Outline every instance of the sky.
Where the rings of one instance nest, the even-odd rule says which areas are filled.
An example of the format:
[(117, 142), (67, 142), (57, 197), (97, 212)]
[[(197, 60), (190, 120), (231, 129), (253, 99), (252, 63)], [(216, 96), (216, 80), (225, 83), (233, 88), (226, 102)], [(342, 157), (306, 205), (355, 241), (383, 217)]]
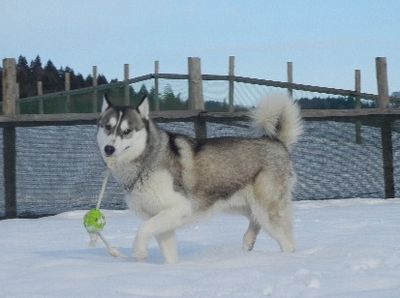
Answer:
[(123, 63), (130, 63), (131, 77), (154, 72), (154, 60), (160, 60), (160, 72), (187, 73), (187, 57), (201, 57), (203, 73), (216, 74), (228, 74), (228, 56), (236, 56), (236, 75), (286, 81), (286, 62), (293, 62), (294, 82), (298, 83), (354, 90), (354, 69), (361, 69), (363, 92), (376, 93), (375, 57), (386, 57), (388, 66), (389, 92), (400, 91), (400, 0), (369, 1), (349, 0), (326, 1), (318, 0), (287, 1), (283, 0), (203, 0), (199, 1), (187, 0), (56, 0), (1, 0), (0, 37), (0, 58), (24, 56), (30, 61), (39, 55), (45, 63), (50, 58), (57, 67), (68, 66), (85, 75), (91, 73), (92, 65), (98, 65), (98, 71), (108, 78), (123, 79)]

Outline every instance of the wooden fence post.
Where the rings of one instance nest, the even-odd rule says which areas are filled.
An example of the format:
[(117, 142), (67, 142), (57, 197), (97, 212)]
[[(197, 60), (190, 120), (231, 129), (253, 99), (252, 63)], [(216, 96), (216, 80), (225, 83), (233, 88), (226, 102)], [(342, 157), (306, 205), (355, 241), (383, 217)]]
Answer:
[(17, 217), (16, 185), (16, 135), (15, 126), (11, 126), (3, 127), (3, 157), (4, 161), (3, 166), (4, 180), (5, 202), (5, 217), (10, 218)]
[(16, 85), (16, 89), (15, 106), (15, 114), (20, 114), (20, 104), (18, 100), (20, 97), (20, 86), (18, 82)]
[[(358, 144), (362, 144), (362, 124), (361, 120), (356, 119), (356, 143)], [(355, 92), (358, 94), (361, 92), (361, 71), (358, 69), (356, 69), (355, 72)], [(356, 94), (355, 101), (355, 109), (360, 110), (361, 108), (361, 100), (359, 95), (357, 95)]]
[(235, 73), (235, 56), (229, 56), (229, 73), (228, 71), (229, 79), (229, 92), (228, 96), (229, 98), (229, 102), (228, 111), (230, 112), (234, 112), (234, 82), (233, 78)]
[[(129, 84), (126, 83), (124, 87), (124, 105), (130, 105), (130, 95)], [(124, 64), (124, 80), (125, 82), (129, 80), (129, 64)]]
[(3, 60), (3, 74), (2, 78), (3, 96), (3, 115), (14, 115), (16, 110), (15, 108), (18, 91), (17, 81), (16, 80), (17, 76), (16, 67), (16, 60), (13, 58), (7, 58)]
[(202, 80), (201, 66), (201, 62), (200, 58), (196, 57), (189, 57), (188, 60), (189, 87), (189, 110), (204, 110), (205, 108), (203, 95)]
[(69, 93), (67, 92), (70, 91), (70, 85), (71, 87), (70, 80), (70, 74), (69, 72), (65, 72), (65, 91), (67, 91), (66, 99), (65, 104), (65, 110), (67, 114), (70, 110), (71, 106), (71, 98)]
[(376, 57), (376, 73), (378, 89), (378, 106), (380, 109), (384, 109), (388, 108), (389, 104), (389, 93), (388, 86), (387, 67), (386, 58), (384, 57)]
[(355, 107), (356, 109), (360, 109), (361, 107), (361, 99), (359, 95), (357, 94), (360, 93), (361, 91), (361, 71), (358, 69), (356, 69), (355, 72), (355, 92), (357, 93), (356, 97), (355, 98)]
[(43, 95), (43, 86), (42, 81), (37, 81), (37, 95), (39, 96)]
[[(3, 128), (3, 161), (4, 159), (3, 168), (4, 178), (5, 200), (5, 217), (17, 217), (16, 190), (16, 154), (15, 141), (16, 137), (15, 130), (15, 126), (11, 125)], [(16, 67), (16, 62), (14, 58), (3, 59), (3, 74), (2, 78), (3, 96), (3, 113), (6, 115), (15, 115), (15, 105), (18, 94), (18, 89), (16, 78), (17, 78)]]
[[(37, 81), (37, 94), (38, 96), (42, 96), (43, 94), (43, 86), (42, 81)], [(39, 102), (39, 114), (44, 114), (44, 103), (43, 99), (40, 99)]]
[[(96, 88), (93, 93), (92, 102), (92, 111), (93, 113), (97, 113), (98, 109), (98, 103), (97, 105), (98, 97), (98, 92)], [(97, 66), (92, 66), (92, 83), (93, 87), (97, 87), (98, 85), (98, 79)]]
[[(201, 66), (201, 62), (200, 58), (194, 57), (188, 57), (188, 68), (189, 80), (188, 84), (189, 92), (189, 110), (204, 110), (205, 108), (203, 94), (202, 81)], [(207, 131), (206, 122), (205, 118), (201, 116), (201, 112), (195, 119), (194, 122), (194, 126), (196, 138), (201, 139), (205, 139), (207, 136)]]
[[(289, 83), (293, 83), (293, 62), (287, 62), (287, 82)], [(293, 89), (289, 87), (288, 90), (288, 95), (290, 99), (293, 99)]]
[(383, 158), (384, 182), (385, 190), (385, 197), (386, 199), (395, 197), (394, 178), (393, 155), (392, 130), (392, 119), (386, 115), (387, 116), (383, 116), (381, 127), (382, 156)]
[(155, 111), (159, 111), (160, 110), (159, 93), (159, 81), (158, 77), (159, 71), (159, 61), (155, 61), (154, 64), (154, 75), (155, 79), (154, 84), (155, 92), (154, 97), (155, 95)]
[[(384, 175), (385, 193), (385, 198), (394, 198), (395, 194), (394, 183), (393, 153), (392, 132), (392, 119), (387, 116), (382, 116), (381, 133), (382, 150), (383, 164)], [(381, 109), (385, 109), (389, 107), (389, 93), (387, 71), (387, 65), (385, 57), (376, 57), (376, 71), (378, 90), (378, 107)]]

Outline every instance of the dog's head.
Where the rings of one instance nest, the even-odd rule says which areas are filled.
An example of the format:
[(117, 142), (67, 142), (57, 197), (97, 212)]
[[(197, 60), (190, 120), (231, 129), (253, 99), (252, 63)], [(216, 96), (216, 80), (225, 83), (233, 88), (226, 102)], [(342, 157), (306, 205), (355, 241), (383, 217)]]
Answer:
[(98, 123), (97, 141), (102, 156), (107, 165), (112, 160), (117, 162), (123, 160), (134, 160), (144, 152), (146, 145), (148, 136), (149, 116), (149, 105), (147, 96), (144, 96), (139, 104), (136, 108), (127, 106), (115, 106), (105, 97), (103, 98), (102, 111)]

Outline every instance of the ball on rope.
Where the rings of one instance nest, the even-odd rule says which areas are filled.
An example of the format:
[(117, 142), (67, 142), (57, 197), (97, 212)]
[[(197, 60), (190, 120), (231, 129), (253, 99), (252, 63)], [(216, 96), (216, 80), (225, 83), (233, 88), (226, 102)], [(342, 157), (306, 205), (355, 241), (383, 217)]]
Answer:
[(104, 216), (100, 210), (96, 209), (92, 209), (86, 213), (83, 220), (86, 230), (90, 233), (98, 233), (102, 231), (106, 223), (105, 217)]

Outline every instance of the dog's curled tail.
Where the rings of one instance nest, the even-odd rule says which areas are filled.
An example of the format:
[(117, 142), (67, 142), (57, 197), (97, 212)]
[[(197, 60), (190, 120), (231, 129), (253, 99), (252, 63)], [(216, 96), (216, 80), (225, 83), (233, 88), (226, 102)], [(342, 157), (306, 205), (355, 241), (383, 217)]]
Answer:
[(282, 95), (275, 95), (262, 99), (255, 110), (252, 114), (252, 117), (255, 123), (256, 127), (261, 128), (267, 136), (277, 138), (289, 149), (297, 141), (303, 130), (299, 107), (288, 96)]

